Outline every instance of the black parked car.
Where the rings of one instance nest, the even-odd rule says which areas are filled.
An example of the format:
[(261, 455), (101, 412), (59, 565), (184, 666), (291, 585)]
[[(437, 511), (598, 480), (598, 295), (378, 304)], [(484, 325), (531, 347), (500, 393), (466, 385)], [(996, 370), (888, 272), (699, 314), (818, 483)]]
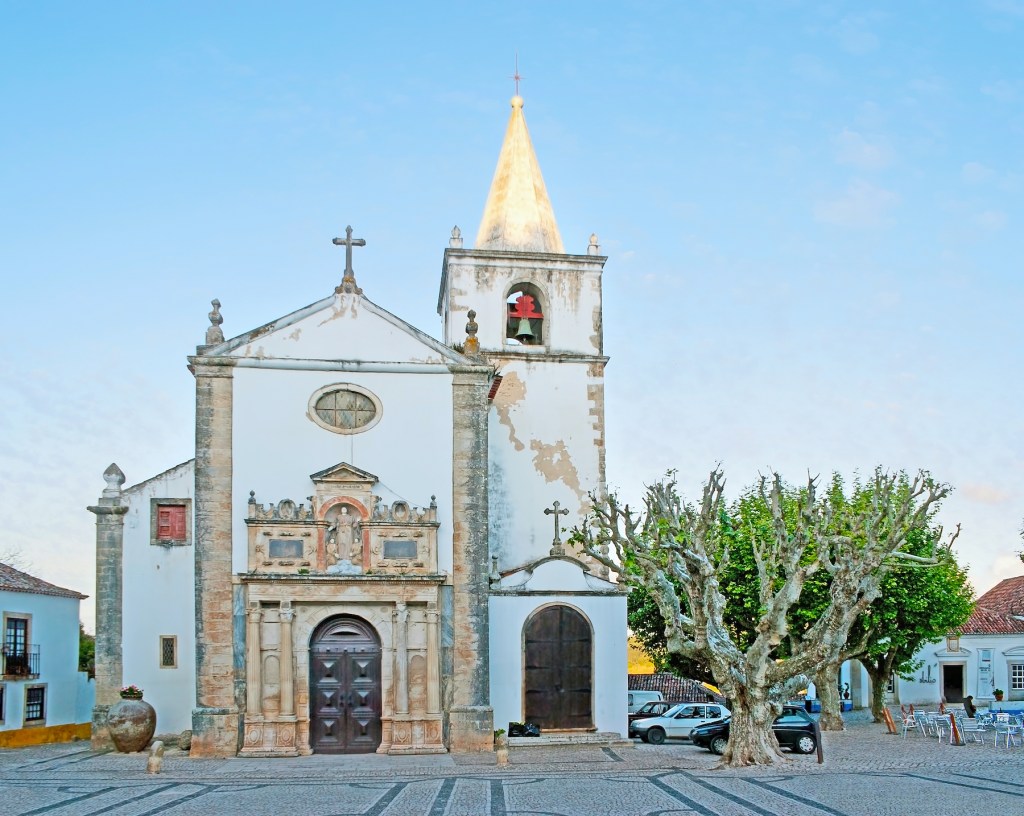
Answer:
[[(802, 707), (785, 706), (781, 715), (774, 721), (772, 728), (780, 746), (799, 753), (810, 754), (816, 750), (817, 742), (815, 723)], [(730, 718), (725, 718), (694, 727), (689, 734), (693, 744), (707, 748), (712, 752), (720, 755), (724, 753), (728, 743), (730, 731)]]

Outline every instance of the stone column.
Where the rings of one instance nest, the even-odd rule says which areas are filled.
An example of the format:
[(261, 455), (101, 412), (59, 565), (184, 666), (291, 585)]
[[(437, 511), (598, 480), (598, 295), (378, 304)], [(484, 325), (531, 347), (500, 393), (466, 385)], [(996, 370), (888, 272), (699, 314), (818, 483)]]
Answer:
[(193, 712), (193, 735), (191, 753), (193, 757), (233, 757), (239, 749), (239, 703), (235, 697), (233, 664), (232, 539), (232, 362), (225, 358), (199, 356), (190, 358), (196, 378), (196, 438), (195, 483), (196, 528), (195, 543), (196, 643), (196, 706)]
[(426, 614), (426, 634), (427, 644), (426, 648), (427, 672), (427, 714), (438, 714), (440, 710), (440, 689), (438, 619), (439, 615), (436, 603), (430, 602), (427, 607)]
[(408, 714), (409, 710), (408, 659), (408, 611), (405, 601), (397, 601), (394, 616), (395, 668), (395, 714), (400, 715)]
[(292, 626), (294, 615), (290, 600), (281, 603), (280, 616), (280, 716), (285, 717), (293, 717), (295, 713), (294, 674), (294, 666), (292, 632)]
[(454, 752), (491, 750), (493, 743), (493, 710), (489, 704), (488, 537), (488, 448), (487, 432), (489, 369), (473, 366), (454, 369), (453, 384), (453, 625), (454, 643), (452, 687), (453, 698), (449, 716), (449, 749)]
[(116, 464), (112, 464), (102, 473), (106, 485), (96, 506), (89, 506), (88, 510), (96, 515), (96, 619), (95, 662), (96, 702), (92, 716), (91, 740), (93, 750), (105, 750), (113, 747), (106, 724), (106, 715), (109, 707), (120, 699), (119, 692), (123, 684), (123, 658), (122, 645), (123, 623), (123, 576), (122, 572), (124, 516), (128, 509), (122, 502), (122, 488), (126, 477)]
[(252, 602), (249, 607), (247, 615), (246, 646), (246, 717), (254, 717), (262, 713), (261, 706), (262, 683), (261, 636), (262, 608), (258, 602)]

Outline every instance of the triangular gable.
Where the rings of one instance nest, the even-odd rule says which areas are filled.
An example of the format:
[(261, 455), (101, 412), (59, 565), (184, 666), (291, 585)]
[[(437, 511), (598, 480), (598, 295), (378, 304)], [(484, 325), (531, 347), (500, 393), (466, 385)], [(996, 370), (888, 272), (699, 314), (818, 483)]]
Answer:
[(446, 365), (472, 365), (473, 361), (389, 312), (361, 295), (343, 293), (333, 295), (217, 345), (202, 349), (205, 356), (308, 360), (420, 363)]
[(311, 475), (310, 479), (315, 483), (334, 483), (359, 484), (373, 486), (380, 480), (374, 475), (347, 463), (343, 462)]
[(499, 581), (492, 584), (492, 590), (537, 593), (564, 592), (591, 593), (616, 593), (622, 590), (619, 585), (591, 573), (584, 562), (568, 556), (550, 556), (503, 574)]

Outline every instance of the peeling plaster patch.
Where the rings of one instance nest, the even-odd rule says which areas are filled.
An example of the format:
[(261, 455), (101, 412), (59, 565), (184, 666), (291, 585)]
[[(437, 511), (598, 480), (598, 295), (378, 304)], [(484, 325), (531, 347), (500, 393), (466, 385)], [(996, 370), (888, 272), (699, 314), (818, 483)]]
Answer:
[(358, 316), (357, 301), (357, 297), (353, 296), (352, 297), (343, 299), (339, 304), (331, 307), (331, 313), (320, 322), (317, 326), (322, 326), (337, 319), (342, 318), (348, 315), (354, 318)]
[(508, 428), (510, 441), (518, 452), (525, 449), (525, 445), (516, 435), (511, 416), (511, 411), (515, 404), (524, 399), (526, 394), (526, 384), (514, 371), (503, 376), (502, 386), (495, 398), (494, 405), (498, 415), (499, 423)]
[(302, 328), (295, 328), (292, 332), (284, 337), (285, 340), (291, 340), (298, 341), (300, 338), (302, 332)]
[(560, 441), (553, 444), (548, 444), (532, 439), (529, 446), (534, 453), (534, 465), (537, 472), (543, 475), (548, 482), (561, 481), (574, 492), (581, 503), (585, 503), (587, 499), (585, 492), (581, 489), (578, 472), (564, 443)]

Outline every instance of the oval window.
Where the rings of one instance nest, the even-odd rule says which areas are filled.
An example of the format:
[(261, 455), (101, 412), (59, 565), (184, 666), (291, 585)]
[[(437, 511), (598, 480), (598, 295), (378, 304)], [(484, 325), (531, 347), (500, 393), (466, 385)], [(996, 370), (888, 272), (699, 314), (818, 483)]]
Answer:
[(328, 430), (338, 433), (355, 433), (367, 430), (375, 425), (381, 418), (381, 405), (379, 399), (366, 389), (350, 384), (336, 384), (317, 390), (310, 399), (308, 415), (315, 423)]

